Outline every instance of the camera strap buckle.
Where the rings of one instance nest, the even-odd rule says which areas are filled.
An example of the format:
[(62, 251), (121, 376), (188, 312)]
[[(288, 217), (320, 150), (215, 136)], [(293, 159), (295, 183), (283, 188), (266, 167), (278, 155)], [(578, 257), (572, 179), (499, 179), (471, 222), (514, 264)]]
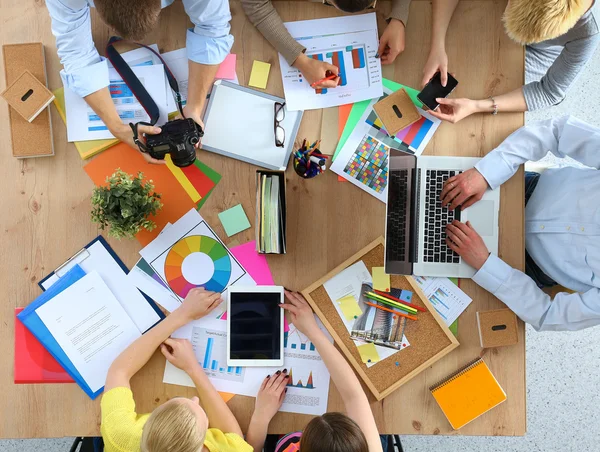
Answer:
[(150, 152), (149, 151), (148, 147), (146, 146), (144, 141), (140, 139), (138, 129), (139, 125), (146, 125), (150, 126), (153, 125), (145, 122), (140, 122), (138, 123), (129, 123), (130, 128), (132, 129), (134, 142), (137, 145), (141, 152), (146, 153)]

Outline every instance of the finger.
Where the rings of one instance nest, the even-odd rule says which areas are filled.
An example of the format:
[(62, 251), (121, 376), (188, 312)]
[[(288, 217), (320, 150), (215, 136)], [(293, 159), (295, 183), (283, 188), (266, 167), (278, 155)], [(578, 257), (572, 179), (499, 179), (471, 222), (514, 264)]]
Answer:
[(462, 205), (465, 200), (468, 199), (469, 195), (463, 191), (461, 191), (452, 201), (449, 207), (448, 208), (449, 210), (453, 210), (457, 208), (458, 206)]
[(446, 243), (451, 249), (453, 251), (462, 256), (462, 254), (459, 247), (454, 243), (447, 237), (446, 239)]
[[(455, 236), (457, 236), (460, 241), (463, 242), (468, 238), (467, 235), (459, 226), (463, 224), (455, 220), (453, 223), (447, 225), (447, 231), (451, 231)], [(458, 222), (458, 225), (454, 224)]]
[(260, 388), (260, 391), (264, 390), (266, 387), (266, 386), (270, 379), (270, 375), (267, 375), (263, 381)]
[(170, 361), (173, 359), (173, 355), (172, 354), (169, 350), (167, 346), (163, 344), (161, 344), (160, 350), (163, 355), (166, 359)]
[(270, 379), (269, 384), (268, 382), (266, 388), (276, 388), (278, 384), (279, 383), (277, 383), (282, 374), (281, 370), (278, 370)]
[(289, 379), (289, 375), (288, 377), (287, 373), (282, 373), (278, 379), (277, 380), (277, 390), (283, 391), (283, 389), (287, 386)]
[(441, 83), (443, 87), (446, 87), (447, 82), (448, 78), (447, 73), (447, 68), (445, 67), (441, 67), (440, 69), (441, 79)]
[(139, 135), (143, 133), (147, 134), (154, 135), (161, 133), (161, 128), (156, 126), (151, 126), (139, 125), (138, 128), (138, 135)]
[(421, 88), (423, 88), (431, 79), (433, 75), (432, 71), (426, 71), (424, 70), (423, 74), (423, 78), (421, 84)]
[(173, 338), (168, 338), (164, 340), (163, 343), (164, 344), (172, 348), (176, 346), (177, 344), (177, 340)]
[(297, 306), (301, 303), (300, 302), (296, 293), (292, 292), (287, 292), (286, 295), (287, 299), (292, 305)]
[(151, 164), (159, 165), (163, 165), (167, 163), (166, 162), (165, 160), (156, 159), (148, 155), (148, 156), (146, 159), (147, 162)]
[(280, 405), (282, 404), (284, 400), (287, 393), (287, 387), (281, 392), (279, 400)]
[(383, 38), (380, 41), (378, 49), (376, 56), (376, 58), (382, 57), (384, 54), (384, 53), (386, 50), (388, 43), (387, 39)]
[(466, 224), (460, 222), (460, 221), (455, 220), (451, 223), (457, 228), (461, 230), (460, 231), (465, 235), (465, 238), (469, 236), (474, 230), (466, 225)]
[(464, 202), (463, 203), (461, 207), (461, 210), (464, 210), (471, 206), (481, 199), (481, 196), (472, 196), (469, 198)]
[(341, 78), (337, 77), (336, 78), (331, 80), (327, 80), (319, 84), (312, 86), (314, 88), (334, 88), (338, 86), (338, 82)]
[(441, 105), (447, 105), (453, 107), (457, 104), (456, 103), (454, 99), (442, 98), (436, 98), (436, 102), (440, 104)]
[(279, 307), (290, 312), (295, 315), (297, 315), (299, 312), (299, 308), (291, 304), (280, 304)]
[(447, 237), (448, 238), (458, 246), (462, 246), (462, 240), (457, 235), (455, 232), (456, 228), (452, 229), (452, 225), (447, 225), (446, 229), (446, 233)]
[(452, 122), (453, 118), (453, 114), (447, 114), (440, 111), (434, 110), (428, 110), (428, 113), (437, 118), (445, 121)]
[(210, 305), (209, 306), (206, 311), (207, 314), (211, 312), (220, 305), (223, 301), (223, 299), (221, 298), (219, 298)]
[(453, 199), (457, 196), (458, 196), (461, 191), (461, 188), (457, 186), (454, 186), (445, 196), (441, 201), (442, 206), (448, 206)]
[(339, 75), (339, 69), (337, 66), (327, 63), (325, 63), (326, 70), (329, 71), (335, 75)]
[(456, 186), (458, 181), (457, 176), (453, 176), (445, 181), (442, 192), (440, 194), (440, 200), (443, 200), (446, 194)]
[(390, 63), (394, 62), (396, 58), (400, 53), (400, 50), (398, 49), (394, 49), (390, 48), (390, 50), (386, 57), (387, 62)]

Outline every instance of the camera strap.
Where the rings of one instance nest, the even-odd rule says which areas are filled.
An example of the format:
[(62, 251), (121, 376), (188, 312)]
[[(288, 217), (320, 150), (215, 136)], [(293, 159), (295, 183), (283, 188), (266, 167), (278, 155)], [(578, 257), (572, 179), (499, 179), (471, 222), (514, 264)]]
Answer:
[[(154, 50), (150, 47), (133, 41), (124, 40), (116, 35), (110, 38), (106, 48), (106, 56), (120, 76), (147, 113), (150, 118), (150, 123), (146, 123), (142, 122), (137, 124), (150, 125), (154, 126), (158, 121), (160, 114), (159, 109), (155, 102), (139, 79), (117, 50), (115, 49), (114, 44), (120, 42), (125, 42), (146, 48), (159, 58), (163, 65), (168, 82), (175, 95), (175, 97), (180, 114), (184, 119), (183, 109), (178, 84), (176, 79), (163, 58)], [(137, 125), (130, 124), (134, 133), (134, 138), (138, 146), (141, 142), (137, 139)]]

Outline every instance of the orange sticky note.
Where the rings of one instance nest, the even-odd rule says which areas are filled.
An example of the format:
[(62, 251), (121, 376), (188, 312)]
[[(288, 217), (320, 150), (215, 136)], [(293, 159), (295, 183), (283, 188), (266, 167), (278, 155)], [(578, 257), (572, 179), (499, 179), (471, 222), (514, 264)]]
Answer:
[(124, 143), (120, 143), (100, 154), (83, 168), (96, 186), (106, 185), (106, 178), (113, 174), (118, 168), (130, 174), (135, 175), (140, 171), (144, 174), (144, 180), (152, 180), (155, 187), (155, 192), (161, 194), (162, 208), (155, 217), (150, 217), (158, 226), (150, 232), (143, 230), (136, 235), (137, 240), (144, 246), (151, 242), (163, 229), (167, 223), (174, 223), (196, 205), (179, 183), (166, 165), (147, 163), (139, 151)]
[(219, 392), (219, 394), (221, 397), (226, 403), (232, 399), (235, 395), (235, 394), (223, 392)]

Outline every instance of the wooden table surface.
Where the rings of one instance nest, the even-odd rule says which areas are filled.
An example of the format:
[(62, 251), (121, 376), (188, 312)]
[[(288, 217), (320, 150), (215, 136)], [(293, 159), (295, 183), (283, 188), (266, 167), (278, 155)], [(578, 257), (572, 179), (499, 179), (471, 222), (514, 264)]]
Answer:
[[(0, 438), (98, 435), (100, 423), (99, 399), (92, 402), (75, 384), (41, 385), (13, 385), (14, 307), (26, 306), (41, 293), (36, 283), (100, 232), (90, 221), (90, 197), (93, 186), (73, 145), (66, 142), (66, 129), (53, 107), (55, 157), (21, 160), (11, 157), (7, 104), (0, 101), (0, 190), (2, 194), (0, 280), (3, 296), (0, 306), (0, 343), (4, 344), (0, 362)], [(502, 307), (502, 303), (467, 279), (461, 281), (461, 287), (475, 300), (459, 319), (459, 348), (381, 402), (371, 402), (381, 433), (412, 434), (455, 434), (426, 388), (472, 359), (483, 354), (508, 396), (507, 401), (457, 432), (464, 435), (522, 435), (526, 432), (524, 326), (519, 322), (519, 345), (484, 351), (479, 347), (475, 311)], [(385, 204), (348, 183), (340, 183), (331, 171), (309, 182), (301, 179), (290, 169), (288, 173), (288, 255), (268, 257), (275, 282), (300, 291), (384, 232)], [(460, 82), (454, 96), (484, 97), (521, 86), (524, 78), (524, 49), (508, 40), (500, 23), (505, 1), (476, 0), (460, 2), (449, 30), (447, 44), (450, 68)], [(431, 155), (483, 156), (524, 123), (523, 113), (473, 116), (456, 125), (442, 124), (424, 153)], [(227, 240), (216, 214), (241, 202), (252, 223), (255, 212), (255, 166), (208, 153), (201, 153), (199, 158), (224, 176), (201, 212), (220, 237), (231, 247), (254, 238), (253, 228)], [(42, 41), (45, 46), (49, 85), (53, 90), (60, 86), (60, 66), (45, 4), (39, 0), (0, 0), (0, 39), (2, 43)], [(269, 61), (272, 67), (266, 92), (282, 96), (283, 91), (277, 54), (246, 18), (239, 4), (233, 1), (231, 22), (240, 83), (247, 84), (253, 60)], [(428, 54), (432, 10), (428, 1), (413, 1), (407, 31), (407, 48), (392, 67), (384, 68), (385, 77), (418, 88), (422, 69)], [(524, 268), (523, 174), (522, 170), (501, 188), (500, 257), (516, 268)], [(131, 381), (139, 412), (149, 411), (173, 396), (193, 396), (193, 389), (162, 384), (164, 359), (158, 352)], [(162, 52), (184, 47), (187, 19), (180, 1), (163, 11), (160, 26), (145, 42), (158, 44)], [(307, 2), (276, 2), (276, 7), (284, 20), (300, 20), (340, 15), (334, 8)], [(280, 433), (301, 429), (311, 418), (305, 415), (278, 414), (269, 430)], [(321, 129), (321, 111), (306, 112), (298, 138), (317, 139)], [(229, 404), (245, 430), (253, 408), (253, 398), (236, 396)], [(135, 264), (140, 246), (136, 241), (109, 241), (128, 266)], [(93, 12), (94, 40), (101, 49), (109, 36), (109, 30)], [(329, 411), (343, 409), (338, 392), (331, 385)], [(315, 231), (322, 240), (308, 244), (300, 239), (300, 231)], [(390, 2), (378, 4), (379, 27), (381, 31)]]

